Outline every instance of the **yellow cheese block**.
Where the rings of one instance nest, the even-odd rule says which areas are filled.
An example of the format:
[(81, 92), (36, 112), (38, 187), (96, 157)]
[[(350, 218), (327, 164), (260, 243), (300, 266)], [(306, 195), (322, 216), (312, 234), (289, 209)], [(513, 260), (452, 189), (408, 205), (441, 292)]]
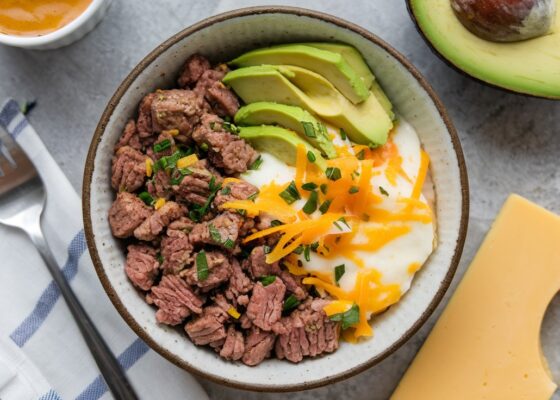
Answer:
[(390, 399), (395, 400), (543, 400), (551, 398), (556, 388), (550, 376), (540, 345), (540, 327), (546, 308), (560, 288), (560, 217), (516, 195), (512, 195), (505, 204), (450, 302)]

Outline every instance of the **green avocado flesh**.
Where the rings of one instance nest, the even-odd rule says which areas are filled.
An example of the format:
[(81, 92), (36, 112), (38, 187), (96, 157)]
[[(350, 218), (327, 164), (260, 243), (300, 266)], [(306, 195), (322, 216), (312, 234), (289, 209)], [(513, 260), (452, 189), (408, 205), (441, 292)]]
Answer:
[(265, 65), (290, 65), (302, 67), (322, 75), (329, 81), (349, 100), (354, 104), (358, 104), (366, 100), (370, 94), (369, 89), (358, 73), (347, 61), (341, 54), (309, 46), (298, 44), (289, 44), (259, 49), (248, 52), (233, 60), (229, 64), (236, 67), (245, 67)]
[[(301, 138), (306, 140), (330, 159), (336, 157), (337, 153), (331, 140), (322, 130), (318, 128), (319, 122), (308, 112), (299, 107), (276, 103), (268, 102), (257, 102), (241, 107), (237, 112), (234, 119), (236, 125), (254, 126), (257, 125), (278, 125), (289, 129), (299, 134)], [(304, 123), (311, 124), (316, 137), (311, 137), (305, 134)]]
[(503, 43), (488, 41), (480, 38), (466, 29), (456, 17), (448, 0), (409, 0), (410, 8), (421, 31), (436, 50), (454, 66), (470, 75), (487, 83), (517, 92), (537, 96), (560, 99), (560, 15), (558, 9), (552, 33), (536, 38), (519, 42)]
[(297, 151), (298, 145), (302, 144), (306, 148), (306, 152), (312, 152), (315, 156), (315, 164), (323, 170), (326, 169), (326, 161), (317, 150), (291, 130), (275, 126), (261, 125), (263, 126), (240, 127), (239, 136), (250, 143), (258, 151), (270, 153), (291, 166), (296, 166)]
[(290, 65), (276, 66), (265, 65), (241, 68), (230, 72), (224, 77), (223, 82), (232, 87), (246, 104), (265, 101), (286, 104), (300, 107), (328, 122), (344, 130), (352, 141), (359, 144), (367, 144), (382, 145), (386, 142), (388, 134), (393, 126), (391, 118), (387, 113), (376, 96), (368, 96), (367, 100), (357, 105), (350, 103), (325, 77), (306, 69)]

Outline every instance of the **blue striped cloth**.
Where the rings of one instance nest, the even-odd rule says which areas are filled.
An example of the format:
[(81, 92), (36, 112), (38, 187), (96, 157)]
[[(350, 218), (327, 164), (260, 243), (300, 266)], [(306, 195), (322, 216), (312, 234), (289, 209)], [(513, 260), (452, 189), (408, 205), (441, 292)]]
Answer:
[[(0, 276), (3, 291), (0, 303), (0, 399), (5, 400), (52, 400), (67, 399), (92, 400), (112, 398), (67, 308), (41, 259), (26, 236), (17, 230), (0, 226), (0, 256), (2, 261)], [(42, 222), (50, 246), (65, 275), (98, 328), (117, 356), (142, 399), (208, 399), (206, 393), (191, 376), (160, 357), (135, 335), (119, 316), (101, 287), (87, 252), (81, 217), (81, 203), (79, 197), (15, 102), (9, 99), (0, 109), (0, 124), (25, 150), (37, 167), (46, 186), (48, 199)], [(71, 167), (83, 168), (78, 164)]]

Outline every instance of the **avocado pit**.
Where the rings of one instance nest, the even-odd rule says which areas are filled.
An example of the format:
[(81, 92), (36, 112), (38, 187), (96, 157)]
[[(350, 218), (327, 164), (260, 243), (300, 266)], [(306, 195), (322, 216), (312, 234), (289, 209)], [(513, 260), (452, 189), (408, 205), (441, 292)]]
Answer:
[(525, 40), (545, 35), (549, 33), (554, 22), (555, 12), (555, 0), (451, 0), (451, 5), (455, 14), (462, 24), (470, 31), (481, 38), (497, 42), (512, 42)]

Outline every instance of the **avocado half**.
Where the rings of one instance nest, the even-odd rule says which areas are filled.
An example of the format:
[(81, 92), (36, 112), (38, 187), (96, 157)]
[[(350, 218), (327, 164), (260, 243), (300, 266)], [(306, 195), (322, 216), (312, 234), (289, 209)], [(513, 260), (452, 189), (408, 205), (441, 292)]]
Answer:
[(552, 34), (514, 43), (501, 43), (484, 40), (467, 30), (456, 17), (448, 0), (407, 0), (408, 9), (419, 31), (434, 51), (453, 67), (484, 83), (518, 93), (553, 99), (560, 99), (560, 15), (558, 9)]

